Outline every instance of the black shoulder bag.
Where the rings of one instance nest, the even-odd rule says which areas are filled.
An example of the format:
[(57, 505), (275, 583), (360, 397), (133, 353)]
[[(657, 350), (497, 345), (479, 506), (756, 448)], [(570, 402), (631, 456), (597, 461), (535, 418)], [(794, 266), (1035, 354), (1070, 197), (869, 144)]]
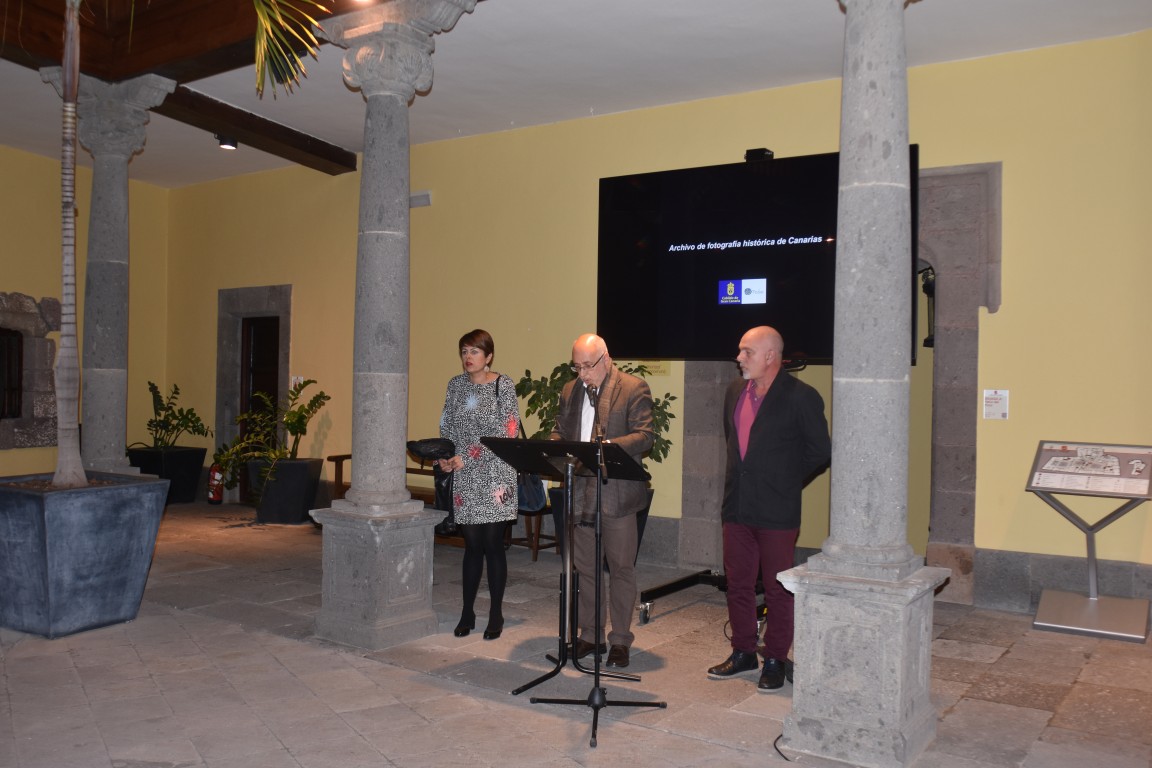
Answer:
[[(453, 473), (441, 470), (438, 463), (433, 463), (434, 489), (434, 508), (447, 512), (444, 519), (433, 529), (437, 535), (453, 536), (457, 534), (457, 527), (454, 521), (453, 508)], [(408, 450), (422, 462), (453, 458), (456, 452), (454, 444), (451, 440), (444, 438), (428, 438), (406, 442)]]
[[(543, 481), (537, 474), (517, 471), (518, 510), (528, 512), (540, 512), (547, 504), (547, 495)], [(518, 415), (519, 432), (522, 439), (526, 439), (526, 434)], [(497, 378), (496, 397), (498, 404), (499, 398), (499, 377)]]

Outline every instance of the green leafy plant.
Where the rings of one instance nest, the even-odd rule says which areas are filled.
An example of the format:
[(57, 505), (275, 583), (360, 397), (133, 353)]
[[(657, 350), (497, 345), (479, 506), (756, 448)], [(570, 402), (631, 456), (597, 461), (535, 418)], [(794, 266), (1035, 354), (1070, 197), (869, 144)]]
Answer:
[[(525, 400), (525, 416), (538, 415), (539, 427), (530, 437), (534, 439), (547, 439), (556, 427), (560, 396), (564, 386), (576, 376), (568, 363), (561, 363), (553, 368), (549, 375), (533, 378), (531, 371), (526, 369), (524, 376), (516, 383), (515, 389), (518, 396)], [(671, 403), (678, 398), (666, 392), (663, 397), (653, 397), (652, 417), (653, 421), (654, 443), (647, 457), (658, 463), (662, 462), (669, 454), (672, 444), (666, 435), (675, 416), (671, 409)], [(620, 365), (623, 372), (646, 378), (652, 373), (645, 365)]]
[[(154, 416), (147, 422), (147, 430), (152, 439), (152, 447), (157, 449), (175, 446), (181, 435), (186, 434), (205, 437), (211, 436), (213, 432), (192, 408), (185, 409), (177, 406), (180, 390), (174, 383), (170, 393), (166, 398), (162, 396), (158, 386), (149, 380), (148, 387), (152, 396)], [(135, 443), (128, 447), (144, 446), (144, 443)]]
[(316, 59), (320, 44), (312, 31), (312, 27), (319, 27), (319, 23), (303, 10), (303, 6), (310, 6), (325, 14), (330, 12), (316, 0), (300, 0), (296, 5), (282, 0), (253, 0), (257, 18), (257, 32), (255, 42), (255, 64), (257, 75), (256, 89), (259, 95), (263, 95), (266, 81), (270, 75), (274, 96), (277, 84), (282, 84), (290, 92), (307, 74), (299, 50)]
[(238, 483), (240, 470), (248, 461), (263, 460), (267, 464), (263, 471), (265, 481), (270, 480), (274, 474), (276, 462), (285, 459), (297, 459), (300, 440), (306, 434), (310, 421), (331, 398), (321, 390), (307, 400), (302, 400), (304, 390), (316, 382), (310, 378), (299, 382), (290, 389), (284, 402), (278, 404), (265, 392), (254, 393), (255, 404), (250, 410), (238, 416), (235, 421), (241, 428), (240, 434), (229, 444), (222, 445), (213, 455), (213, 462), (219, 465), (227, 488), (234, 488)]

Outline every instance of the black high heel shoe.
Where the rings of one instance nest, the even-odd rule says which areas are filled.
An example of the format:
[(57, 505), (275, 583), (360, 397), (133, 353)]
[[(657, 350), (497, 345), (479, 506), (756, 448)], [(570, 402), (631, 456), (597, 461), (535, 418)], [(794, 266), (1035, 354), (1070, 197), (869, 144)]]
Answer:
[(456, 627), (453, 633), (455, 637), (463, 637), (468, 636), (471, 630), (474, 629), (475, 621), (467, 622), (462, 620)]
[(483, 634), (483, 640), (494, 640), (499, 638), (502, 633), (503, 623), (502, 621), (497, 624), (489, 623)]

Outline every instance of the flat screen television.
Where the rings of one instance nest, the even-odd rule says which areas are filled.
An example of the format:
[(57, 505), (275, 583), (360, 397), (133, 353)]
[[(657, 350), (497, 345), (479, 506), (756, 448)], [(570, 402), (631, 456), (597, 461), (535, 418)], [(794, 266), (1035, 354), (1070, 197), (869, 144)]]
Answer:
[[(597, 296), (597, 331), (606, 341), (614, 357), (625, 359), (712, 360), (734, 359), (741, 334), (755, 325), (772, 325), (785, 341), (784, 357), (792, 367), (833, 362), (836, 237), (839, 158), (837, 152), (602, 178), (600, 182)], [(917, 146), (911, 145), (912, 213), (909, 307), (911, 318), (910, 363), (916, 355), (916, 210)]]

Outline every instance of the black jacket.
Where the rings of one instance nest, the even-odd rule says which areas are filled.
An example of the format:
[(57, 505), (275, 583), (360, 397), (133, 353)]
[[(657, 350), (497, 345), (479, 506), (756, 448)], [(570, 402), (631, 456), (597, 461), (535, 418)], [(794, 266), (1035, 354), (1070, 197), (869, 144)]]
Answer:
[(724, 423), (727, 446), (727, 462), (721, 521), (777, 530), (799, 528), (801, 521), (801, 492), (807, 480), (827, 466), (832, 454), (823, 400), (815, 389), (782, 370), (772, 382), (752, 425), (745, 457), (741, 460), (734, 413), (740, 394), (747, 382), (741, 379), (729, 385), (724, 402)]

